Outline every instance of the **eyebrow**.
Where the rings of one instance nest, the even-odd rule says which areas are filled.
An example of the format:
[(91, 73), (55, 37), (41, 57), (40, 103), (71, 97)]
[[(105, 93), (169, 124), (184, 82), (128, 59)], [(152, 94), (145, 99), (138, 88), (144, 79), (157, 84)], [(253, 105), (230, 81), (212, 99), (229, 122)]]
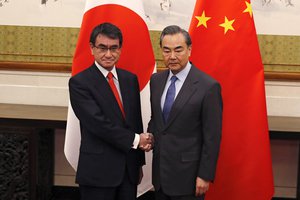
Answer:
[[(178, 46), (173, 49), (175, 50), (182, 49), (184, 47), (182, 46)], [(163, 49), (166, 49), (171, 50), (171, 48), (166, 46), (163, 46)]]
[(103, 47), (119, 47), (119, 45), (114, 45), (108, 46), (100, 43), (100, 44), (96, 46)]

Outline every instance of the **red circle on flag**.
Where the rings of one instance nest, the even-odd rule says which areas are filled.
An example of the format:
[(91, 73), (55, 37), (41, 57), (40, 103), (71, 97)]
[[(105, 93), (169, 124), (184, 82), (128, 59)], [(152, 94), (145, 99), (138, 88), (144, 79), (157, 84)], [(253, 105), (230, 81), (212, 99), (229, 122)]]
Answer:
[(120, 59), (116, 65), (116, 67), (130, 71), (138, 76), (141, 91), (149, 81), (150, 77), (154, 70), (155, 62), (152, 46), (147, 26), (145, 22), (138, 14), (126, 7), (114, 4), (105, 4), (93, 8), (87, 11), (84, 15), (74, 56), (72, 70), (72, 74), (74, 75), (87, 68), (94, 62), (94, 58), (91, 53), (89, 42), (90, 35), (94, 27), (102, 23), (107, 22), (111, 23), (117, 26), (121, 29), (123, 36), (123, 44)]

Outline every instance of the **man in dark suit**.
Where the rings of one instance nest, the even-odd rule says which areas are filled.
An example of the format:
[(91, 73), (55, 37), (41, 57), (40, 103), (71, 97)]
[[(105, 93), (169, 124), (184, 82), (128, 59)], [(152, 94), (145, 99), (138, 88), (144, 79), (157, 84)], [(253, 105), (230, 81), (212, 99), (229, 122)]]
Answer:
[(210, 184), (214, 179), (221, 137), (222, 115), (222, 104), (221, 89), (219, 83), (211, 77), (198, 69), (189, 62), (189, 58), (192, 47), (190, 36), (186, 31), (177, 26), (168, 26), (161, 32), (160, 43), (164, 62), (168, 70), (153, 75), (150, 82), (151, 98), (151, 109), (152, 115), (148, 127), (148, 132), (154, 133), (155, 143), (153, 151), (153, 177), (152, 181), (155, 188), (155, 192), (156, 200), (185, 200), (200, 199), (204, 198), (204, 194), (208, 189)]
[(79, 185), (82, 200), (131, 200), (136, 199), (137, 185), (141, 179), (142, 174), (141, 168), (145, 163), (144, 152), (139, 147), (147, 151), (151, 146), (151, 138), (148, 133), (143, 133), (140, 103), (139, 83), (136, 76), (130, 72), (116, 68), (115, 65), (120, 56), (122, 44), (122, 34), (119, 28), (112, 24), (108, 23), (104, 23), (95, 27), (92, 32), (90, 38), (90, 50), (96, 60), (90, 67), (74, 76), (70, 79), (69, 84), (70, 98), (72, 107), (80, 122), (81, 134), (81, 142), (79, 159), (76, 177), (76, 181)]

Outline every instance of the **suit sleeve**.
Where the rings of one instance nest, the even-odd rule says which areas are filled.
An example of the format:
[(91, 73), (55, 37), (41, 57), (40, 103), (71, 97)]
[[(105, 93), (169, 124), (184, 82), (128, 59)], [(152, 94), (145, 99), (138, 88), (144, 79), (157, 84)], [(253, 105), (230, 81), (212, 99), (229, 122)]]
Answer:
[[(69, 82), (70, 101), (75, 114), (80, 121), (80, 125), (85, 127), (84, 130), (96, 136), (103, 141), (125, 152), (129, 152), (132, 146), (135, 135), (135, 133), (120, 126), (112, 122), (103, 112), (99, 104), (92, 95), (87, 84), (83, 84), (82, 82), (77, 79), (71, 78)], [(81, 127), (82, 132), (83, 128)]]
[(218, 158), (221, 137), (222, 127), (222, 104), (221, 89), (219, 84), (214, 84), (208, 91), (204, 98), (202, 114), (203, 130), (202, 129), (203, 135), (203, 144), (201, 154), (200, 164), (199, 165), (198, 176), (203, 179), (207, 181), (213, 181), (215, 176), (216, 167)]
[[(135, 75), (135, 91), (137, 91), (137, 95), (135, 95), (139, 98), (137, 98), (137, 102), (138, 102), (136, 106), (137, 106), (138, 110), (137, 122), (138, 126), (137, 130), (138, 132), (137, 134), (141, 133), (142, 131), (143, 133), (143, 124), (142, 120), (141, 105), (140, 97), (139, 84), (137, 77)], [(141, 166), (146, 164), (145, 157), (145, 152), (138, 148), (137, 150), (139, 153), (140, 157), (140, 161), (139, 165)]]
[(151, 114), (150, 119), (148, 123), (147, 132), (152, 133), (154, 132), (154, 126), (153, 128), (154, 124), (153, 119), (152, 115), (153, 115), (152, 100), (152, 79), (153, 75), (150, 80), (150, 100), (151, 110)]

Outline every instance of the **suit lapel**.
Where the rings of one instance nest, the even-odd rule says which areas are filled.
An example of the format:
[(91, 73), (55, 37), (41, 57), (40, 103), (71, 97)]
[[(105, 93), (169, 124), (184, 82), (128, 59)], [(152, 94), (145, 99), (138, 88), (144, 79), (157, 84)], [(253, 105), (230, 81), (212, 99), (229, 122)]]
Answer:
[(122, 101), (125, 114), (125, 119), (126, 117), (126, 116), (130, 116), (130, 104), (129, 106), (130, 100), (130, 95), (128, 94), (132, 93), (128, 90), (132, 89), (128, 87), (128, 83), (125, 76), (124, 75), (121, 70), (116, 69), (117, 71), (119, 82), (120, 88), (120, 92), (122, 97)]
[(195, 76), (194, 67), (192, 66), (190, 71), (184, 83), (175, 100), (171, 109), (167, 123), (165, 124), (165, 128), (166, 128), (171, 124), (181, 111), (190, 98), (194, 93), (197, 89), (195, 86), (195, 85), (198, 81), (197, 77)]
[(100, 71), (95, 64), (90, 68), (91, 72), (91, 80), (94, 87), (96, 91), (96, 93), (100, 95), (106, 102), (107, 103), (108, 101), (112, 111), (113, 112), (114, 112), (116, 116), (120, 117), (122, 120), (122, 114), (118, 104), (110, 87), (107, 81), (107, 80)]
[(153, 102), (155, 102), (158, 104), (154, 106), (153, 105), (154, 113), (159, 113), (158, 116), (158, 127), (164, 127), (164, 121), (162, 113), (161, 102), (162, 95), (165, 88), (160, 86), (165, 86), (166, 84), (169, 73), (169, 70), (165, 70), (164, 72), (161, 72), (160, 76), (157, 80), (156, 84), (158, 85), (154, 87), (155, 89), (156, 90), (151, 92), (155, 92), (155, 95), (153, 95)]

